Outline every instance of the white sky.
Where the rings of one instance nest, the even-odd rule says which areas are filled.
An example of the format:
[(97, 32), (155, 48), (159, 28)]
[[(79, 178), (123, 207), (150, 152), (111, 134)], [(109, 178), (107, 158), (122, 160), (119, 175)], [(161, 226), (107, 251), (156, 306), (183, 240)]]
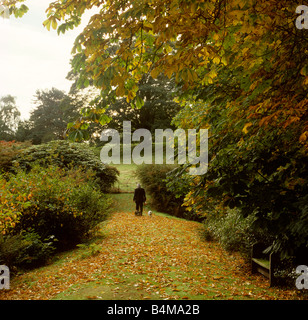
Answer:
[[(42, 24), (47, 18), (45, 12), (52, 0), (29, 0), (25, 2), (29, 9), (28, 13), (21, 18), (17, 19), (13, 16), (8, 19), (0, 18), (0, 97), (9, 94), (16, 97), (17, 106), (21, 113), (22, 118), (27, 119), (30, 111), (34, 108), (33, 102), (35, 93), (38, 89), (45, 90), (53, 87), (68, 92), (72, 82), (65, 79), (70, 69), (71, 50), (76, 36), (83, 30), (82, 26), (59, 35), (52, 28), (49, 32)], [(88, 21), (90, 14), (87, 14), (83, 20), (83, 27)]]

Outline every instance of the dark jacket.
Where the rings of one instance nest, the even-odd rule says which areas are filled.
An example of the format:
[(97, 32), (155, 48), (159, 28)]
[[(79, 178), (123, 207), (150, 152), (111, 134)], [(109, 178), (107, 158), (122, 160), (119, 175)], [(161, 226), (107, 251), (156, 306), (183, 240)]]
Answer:
[(146, 197), (145, 190), (142, 188), (136, 188), (134, 191), (134, 196), (133, 201), (138, 202), (136, 203), (141, 203), (146, 201)]

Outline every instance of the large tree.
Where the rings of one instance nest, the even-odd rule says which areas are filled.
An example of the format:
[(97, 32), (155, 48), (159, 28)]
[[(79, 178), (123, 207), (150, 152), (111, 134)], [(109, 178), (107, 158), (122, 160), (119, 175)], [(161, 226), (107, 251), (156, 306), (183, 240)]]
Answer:
[[(240, 84), (243, 90), (229, 105), (238, 105), (254, 122), (246, 121), (254, 126), (265, 125), (270, 122), (278, 126), (287, 126), (294, 122), (298, 123), (301, 127), (299, 139), (304, 145), (307, 138), (307, 121), (301, 121), (305, 113), (307, 102), (306, 92), (308, 83), (307, 52), (304, 48), (308, 37), (305, 29), (297, 29), (295, 25), (298, 1), (292, 0), (210, 0), (182, 1), (176, 0), (160, 1), (103, 1), (89, 0), (85, 1), (59, 0), (50, 4), (47, 13), (49, 17), (44, 23), (47, 28), (58, 28), (59, 33), (64, 32), (80, 22), (80, 18), (86, 9), (98, 7), (97, 14), (93, 15), (84, 31), (76, 38), (74, 49), (73, 69), (81, 75), (80, 82), (86, 85), (92, 80), (95, 86), (101, 89), (104, 96), (125, 96), (128, 101), (141, 105), (140, 98), (137, 94), (139, 83), (145, 73), (150, 73), (155, 79), (161, 72), (169, 77), (174, 76), (177, 82), (183, 84), (184, 89), (194, 88), (214, 83), (222, 85), (217, 78), (219, 72), (224, 65), (241, 77)], [(76, 123), (75, 129), (79, 129), (82, 123)], [(93, 108), (92, 112), (97, 114), (101, 111)], [(117, 50), (107, 50), (117, 45)]]
[(143, 128), (147, 129), (154, 133), (155, 129), (175, 128), (171, 123), (173, 118), (180, 109), (180, 105), (174, 101), (175, 88), (174, 82), (163, 76), (154, 79), (150, 76), (145, 75), (140, 81), (139, 86), (138, 94), (144, 102), (143, 106), (139, 108), (136, 107), (132, 108), (125, 98), (118, 99), (107, 108), (107, 113), (112, 120), (108, 123), (108, 127), (118, 129), (116, 130), (121, 130), (123, 121), (131, 121), (132, 126), (132, 130)]
[(25, 121), (20, 124), (17, 133), (18, 139), (22, 141), (27, 140), (32, 140), (35, 145), (53, 140), (61, 140), (65, 138), (65, 133), (68, 122), (76, 120), (79, 115), (82, 102), (73, 98), (62, 91), (55, 88), (48, 90), (37, 90), (35, 97), (35, 108), (31, 113), (29, 121)]
[(30, 121), (33, 121), (33, 129), (38, 135), (39, 131), (42, 138), (42, 142), (45, 142), (56, 139), (63, 139), (65, 133), (66, 127), (68, 122), (77, 119), (79, 106), (74, 103), (71, 98), (64, 93), (64, 92), (54, 88), (50, 90), (45, 90), (47, 91), (39, 90), (36, 92), (35, 101), (36, 107), (32, 113), (30, 117)]

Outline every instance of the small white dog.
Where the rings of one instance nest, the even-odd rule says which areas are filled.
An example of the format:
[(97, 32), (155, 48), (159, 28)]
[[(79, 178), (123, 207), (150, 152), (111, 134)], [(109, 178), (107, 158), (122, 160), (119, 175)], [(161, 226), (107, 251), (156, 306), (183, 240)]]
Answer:
[(148, 211), (148, 215), (151, 217), (152, 215), (152, 211), (150, 211), (152, 210)]

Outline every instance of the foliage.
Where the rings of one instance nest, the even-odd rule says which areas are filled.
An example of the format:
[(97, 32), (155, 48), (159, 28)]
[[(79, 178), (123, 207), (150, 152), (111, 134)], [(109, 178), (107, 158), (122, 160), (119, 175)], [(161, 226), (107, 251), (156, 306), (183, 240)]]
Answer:
[[(80, 85), (89, 84), (90, 79), (96, 87), (102, 89), (102, 97), (124, 96), (135, 104), (140, 104), (140, 98), (137, 94), (139, 80), (148, 72), (155, 78), (162, 72), (170, 78), (174, 76), (177, 82), (182, 84), (184, 89), (197, 88), (213, 84), (223, 85), (217, 77), (221, 70), (226, 67), (234, 75), (240, 78), (239, 84), (242, 91), (232, 97), (230, 104), (249, 111), (253, 124), (272, 122), (276, 126), (302, 122), (305, 113), (307, 82), (307, 70), (304, 45), (307, 41), (305, 30), (296, 29), (294, 22), (297, 17), (295, 10), (299, 3), (295, 0), (247, 1), (234, 0), (188, 1), (139, 1), (132, 4), (119, 1), (111, 1), (98, 2), (90, 0), (79, 2), (69, 0), (64, 3), (60, 1), (52, 2), (47, 10), (48, 19), (43, 24), (48, 28), (58, 29), (58, 33), (65, 32), (80, 23), (80, 18), (86, 9), (97, 7), (97, 13), (92, 16), (86, 28), (77, 38), (73, 49), (76, 54), (72, 63), (75, 72), (80, 74)], [(301, 128), (301, 140), (305, 142), (307, 124)], [(74, 127), (81, 136), (82, 118)], [(99, 115), (103, 108), (92, 108), (91, 113)], [(230, 80), (228, 87), (232, 88)]]
[(55, 240), (53, 236), (48, 237), (42, 241), (40, 236), (36, 233), (32, 231), (27, 231), (23, 230), (20, 234), (3, 236), (0, 236), (0, 263), (6, 265), (13, 270), (13, 267), (24, 268), (22, 269), (28, 268), (37, 267), (46, 263), (51, 257), (55, 250), (55, 245), (54, 247)]
[(206, 240), (218, 240), (222, 247), (229, 251), (240, 251), (247, 259), (251, 259), (251, 248), (254, 243), (259, 242), (270, 244), (272, 239), (270, 239), (266, 232), (261, 232), (257, 233), (253, 227), (253, 223), (256, 217), (250, 216), (244, 218), (237, 209), (229, 209), (226, 214), (208, 214), (207, 218), (204, 223), (204, 235)]
[(8, 142), (4, 141), (0, 141), (0, 172), (5, 172), (9, 170), (12, 166), (14, 158), (21, 152), (25, 149), (31, 145), (31, 143), (29, 142), (20, 142), (10, 141)]
[(151, 195), (152, 199), (152, 203), (156, 210), (163, 212), (166, 212), (170, 214), (178, 215), (182, 212), (180, 211), (181, 205), (181, 201), (177, 199), (169, 192), (167, 190), (165, 181), (167, 173), (175, 167), (171, 165), (148, 165), (144, 164), (138, 166), (136, 172), (137, 176), (141, 182), (142, 185), (145, 186), (147, 192)]
[(190, 184), (193, 180), (192, 176), (188, 174), (189, 173), (183, 171), (181, 167), (178, 167), (168, 172), (166, 176), (166, 179), (168, 190), (173, 192), (176, 196), (178, 198), (184, 196), (189, 192), (190, 188)]
[(152, 204), (156, 210), (170, 214), (179, 217), (183, 217), (187, 219), (195, 220), (199, 220), (197, 216), (196, 216), (191, 212), (186, 211), (182, 206), (184, 196), (175, 193), (169, 190), (167, 186), (167, 180), (166, 180), (168, 173), (175, 169), (175, 165), (152, 165), (144, 164), (138, 166), (136, 172), (137, 176), (145, 187), (147, 192), (151, 195), (152, 200)]
[[(3, 5), (8, 7), (9, 9), (10, 14), (14, 14), (15, 18), (19, 18), (23, 16), (24, 14), (28, 12), (28, 10), (29, 10), (27, 6), (23, 4), (24, 1), (25, 3), (25, 0), (3, 0), (1, 1)], [(19, 7), (18, 4), (20, 3), (22, 3)]]
[[(68, 123), (76, 120), (80, 115), (81, 110), (83, 110), (97, 93), (88, 89), (84, 90), (77, 90), (73, 85), (72, 88), (68, 94), (63, 91), (53, 88), (46, 90), (37, 90), (34, 99), (34, 107), (28, 120), (19, 121), (17, 128), (14, 133), (14, 139), (18, 141), (25, 141), (30, 140), (34, 144), (39, 144), (48, 142), (54, 140), (63, 140), (66, 136), (66, 131)], [(87, 128), (89, 140), (92, 143), (99, 140), (99, 135), (102, 128), (100, 125), (92, 123)], [(75, 79), (70, 73), (67, 79), (72, 80)]]
[[(240, 209), (243, 217), (255, 216), (254, 231), (264, 230), (272, 240), (270, 249), (281, 254), (282, 258), (299, 255), (306, 247), (308, 234), (307, 225), (307, 156), (297, 141), (300, 134), (300, 127), (294, 124), (284, 128), (278, 128), (271, 125), (255, 129), (252, 135), (253, 128), (243, 130), (245, 118), (239, 120), (237, 109), (223, 107), (227, 102), (221, 98), (220, 102), (221, 108), (216, 108), (220, 100), (216, 99), (214, 104), (208, 104), (202, 101), (194, 101), (194, 109), (189, 102), (175, 121), (185, 128), (210, 125), (209, 153), (210, 165), (207, 174), (202, 177), (196, 177), (186, 198), (185, 204), (197, 211), (211, 210), (217, 208), (221, 210), (222, 205)], [(206, 95), (209, 100), (214, 99), (212, 94)]]
[(171, 124), (172, 119), (180, 109), (180, 105), (173, 101), (174, 87), (174, 82), (165, 77), (158, 77), (156, 80), (149, 76), (145, 76), (140, 80), (138, 94), (144, 101), (144, 105), (140, 108), (131, 108), (129, 103), (123, 98), (118, 100), (108, 108), (107, 113), (112, 119), (108, 124), (108, 128), (116, 128), (119, 132), (122, 128), (123, 121), (131, 121), (132, 127), (132, 131), (141, 128), (147, 129), (153, 133), (154, 133), (155, 129), (164, 129), (169, 128), (176, 129)]
[(58, 240), (57, 247), (63, 249), (82, 241), (86, 238), (93, 227), (106, 218), (106, 210), (109, 205), (109, 201), (107, 197), (99, 192), (91, 180), (91, 172), (85, 173), (77, 169), (72, 169), (68, 171), (54, 166), (50, 166), (45, 169), (36, 165), (28, 172), (18, 169), (16, 174), (11, 174), (7, 179), (1, 178), (0, 183), (1, 196), (0, 219), (0, 232), (4, 235), (11, 235), (18, 234), (24, 230), (32, 230), (36, 233), (43, 239), (53, 236)]
[(84, 144), (71, 143), (67, 141), (51, 141), (51, 142), (37, 146), (33, 146), (25, 150), (16, 157), (15, 159), (19, 166), (23, 168), (28, 169), (35, 163), (39, 162), (42, 165), (53, 164), (62, 168), (83, 167), (85, 171), (92, 170), (95, 174), (96, 180), (102, 191), (108, 190), (117, 180), (118, 170), (112, 167), (103, 164), (88, 146)]
[(19, 139), (26, 140), (32, 140), (34, 144), (38, 144), (48, 142), (52, 140), (62, 140), (64, 139), (66, 127), (68, 122), (76, 120), (82, 105), (82, 102), (72, 97), (57, 89), (53, 88), (50, 90), (37, 90), (35, 97), (35, 108), (31, 113), (30, 120), (20, 124), (16, 135)]

